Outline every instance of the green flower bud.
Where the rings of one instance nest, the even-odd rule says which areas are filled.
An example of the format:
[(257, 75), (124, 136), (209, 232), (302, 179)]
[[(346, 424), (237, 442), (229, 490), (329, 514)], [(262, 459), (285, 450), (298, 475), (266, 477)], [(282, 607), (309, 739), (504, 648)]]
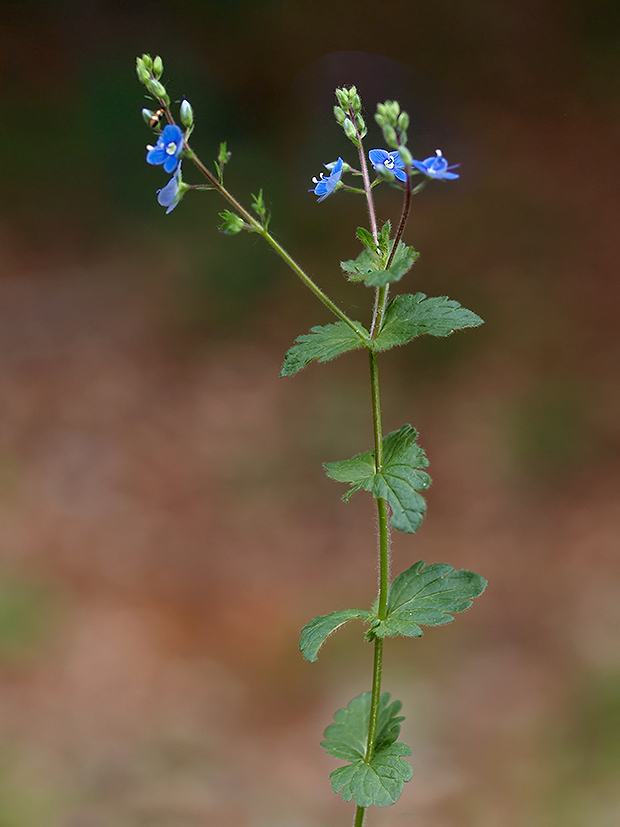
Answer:
[(359, 113), (361, 110), (361, 100), (359, 95), (355, 92), (351, 100), (351, 104), (352, 108), (355, 113)]
[(343, 128), (346, 135), (351, 141), (357, 138), (356, 130), (354, 125), (350, 118), (346, 117), (343, 123)]
[(142, 112), (142, 116), (145, 122), (150, 125), (150, 121), (154, 116), (154, 112), (148, 108), (144, 108), (140, 111)]
[(154, 96), (162, 100), (166, 103), (169, 103), (169, 98), (166, 92), (166, 90), (162, 83), (157, 80), (151, 79), (153, 78), (149, 78), (145, 81), (145, 85), (150, 93)]
[(146, 66), (141, 58), (138, 58), (136, 62), (136, 71), (139, 81), (144, 85), (150, 78), (150, 72)]
[(156, 56), (153, 61), (152, 68), (154, 77), (158, 80), (160, 79), (163, 73), (163, 62), (160, 56)]
[(399, 148), (396, 131), (392, 125), (386, 123), (383, 127), (383, 134), (385, 142), (391, 147), (395, 149)]
[(407, 130), (409, 126), (409, 121), (410, 123), (409, 117), (407, 113), (403, 111), (399, 115), (397, 124), (399, 129), (403, 131)]
[(339, 106), (334, 106), (333, 110), (335, 118), (338, 124), (341, 125), (343, 124), (346, 116), (344, 110)]
[(411, 167), (412, 163), (412, 156), (409, 150), (403, 144), (399, 148), (399, 153), (402, 160), (407, 167)]
[(228, 210), (225, 210), (218, 215), (223, 219), (223, 223), (219, 228), (223, 234), (233, 235), (238, 233), (244, 229), (245, 224), (242, 218), (238, 215)]
[(149, 54), (143, 54), (141, 58), (137, 59), (142, 63), (149, 73), (153, 70), (153, 60)]
[(343, 109), (347, 110), (348, 108), (349, 102), (347, 90), (343, 88), (336, 88), (335, 92), (338, 102)]
[(190, 128), (193, 126), (194, 117), (193, 114), (193, 110), (190, 103), (185, 99), (181, 102), (180, 111), (180, 117), (182, 122), (185, 127)]

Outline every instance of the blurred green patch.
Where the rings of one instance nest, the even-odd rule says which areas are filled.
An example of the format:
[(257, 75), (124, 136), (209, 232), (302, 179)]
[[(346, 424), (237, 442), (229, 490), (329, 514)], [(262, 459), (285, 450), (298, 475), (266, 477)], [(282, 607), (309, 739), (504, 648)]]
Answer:
[(61, 607), (60, 595), (51, 586), (22, 577), (12, 575), (0, 574), (0, 666), (6, 665), (36, 656), (49, 640), (57, 626)]

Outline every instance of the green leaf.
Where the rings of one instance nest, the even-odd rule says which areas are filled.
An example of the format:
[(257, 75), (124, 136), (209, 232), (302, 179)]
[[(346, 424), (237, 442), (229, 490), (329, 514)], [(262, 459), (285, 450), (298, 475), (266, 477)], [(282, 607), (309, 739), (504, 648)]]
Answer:
[(430, 477), (425, 471), (419, 470), (428, 466), (428, 461), (421, 447), (416, 444), (417, 433), (411, 425), (405, 425), (399, 430), (391, 433), (383, 438), (383, 466), (378, 474), (375, 469), (374, 451), (365, 452), (347, 460), (323, 464), (328, 476), (338, 481), (350, 483), (352, 487), (343, 498), (346, 502), (352, 494), (361, 489), (368, 491), (376, 498), (386, 499), (392, 511), (391, 526), (406, 533), (413, 533), (419, 528), (426, 510), (425, 500), (417, 491), (426, 489), (430, 484)]
[(340, 793), (345, 801), (353, 800), (357, 806), (365, 808), (372, 806), (386, 807), (396, 803), (402, 793), (404, 783), (410, 781), (413, 773), (410, 764), (403, 760), (403, 756), (408, 756), (412, 754), (411, 748), (402, 742), (398, 742), (380, 751), (376, 751), (370, 762), (366, 763), (361, 759), (330, 772), (331, 785), (334, 792)]
[(398, 295), (388, 305), (381, 329), (374, 341), (374, 347), (378, 352), (403, 344), (420, 335), (427, 334), (439, 337), (446, 337), (458, 329), (478, 326), (483, 323), (482, 319), (474, 313), (464, 308), (457, 302), (444, 297), (427, 298), (423, 293)]
[(377, 254), (368, 249), (364, 249), (356, 259), (349, 260), (340, 262), (341, 268), (346, 275), (349, 281), (359, 281), (363, 280), (371, 273), (378, 271), (382, 271), (383, 263)]
[(390, 693), (382, 693), (380, 700), (376, 741), (373, 757), (369, 762), (365, 761), (371, 705), (371, 693), (367, 692), (354, 698), (347, 707), (337, 711), (334, 716), (335, 722), (325, 729), (325, 739), (321, 744), (330, 755), (351, 762), (345, 766), (334, 770), (330, 775), (334, 792), (340, 792), (345, 801), (353, 799), (358, 806), (367, 807), (374, 805), (382, 807), (395, 803), (402, 791), (403, 784), (412, 777), (411, 766), (401, 758), (411, 754), (411, 749), (403, 743), (397, 741), (403, 717), (398, 715), (402, 706), (399, 701), (390, 702)]
[(306, 660), (314, 663), (317, 659), (319, 649), (329, 635), (349, 620), (356, 618), (367, 619), (371, 613), (363, 610), (350, 609), (333, 612), (324, 616), (316, 616), (302, 628), (299, 645), (299, 649)]
[(362, 251), (356, 259), (341, 262), (341, 268), (345, 273), (350, 281), (363, 281), (368, 287), (380, 287), (392, 282), (398, 281), (412, 266), (419, 254), (412, 248), (402, 242), (398, 243), (397, 249), (389, 268), (385, 270), (385, 264), (388, 257), (388, 247), (391, 251), (393, 243), (383, 235), (387, 222), (382, 229), (379, 242), (383, 258), (375, 253), (374, 240), (372, 246)]
[(376, 250), (377, 246), (371, 233), (367, 229), (362, 227), (358, 227), (356, 231), (356, 236), (366, 248), (373, 252)]
[(369, 332), (360, 324), (356, 322), (360, 332), (354, 331), (349, 325), (342, 321), (331, 324), (312, 327), (310, 333), (302, 335), (296, 338), (295, 343), (286, 353), (280, 376), (289, 376), (293, 375), (315, 360), (322, 362), (328, 361), (345, 352), (366, 346), (366, 342), (370, 342)]
[(371, 624), (370, 637), (394, 636), (398, 634), (411, 637), (420, 637), (423, 633), (420, 626), (434, 626), (447, 624), (454, 620), (453, 614), (464, 611), (472, 605), (473, 600), (483, 592), (487, 584), (486, 579), (474, 572), (466, 570), (456, 570), (450, 565), (437, 563), (426, 566), (425, 561), (420, 561), (396, 577), (389, 589), (386, 619), (382, 622)]
[[(348, 760), (356, 760), (365, 756), (366, 751), (371, 701), (371, 692), (363, 693), (352, 700), (346, 708), (339, 709), (334, 715), (335, 723), (329, 725), (324, 732), (325, 740), (321, 744), (330, 755)], [(400, 732), (400, 724), (405, 718), (398, 715), (402, 707), (401, 701), (390, 702), (391, 697), (389, 693), (382, 693), (380, 699), (375, 749), (386, 747), (395, 742)]]
[(399, 241), (396, 252), (388, 269), (378, 270), (370, 273), (364, 277), (365, 284), (370, 287), (381, 287), (389, 283), (399, 281), (402, 277), (413, 265), (420, 254), (411, 247), (406, 245), (401, 241)]
[(385, 256), (388, 254), (390, 247), (390, 241), (391, 223), (388, 219), (383, 226), (379, 235), (379, 248), (382, 254)]

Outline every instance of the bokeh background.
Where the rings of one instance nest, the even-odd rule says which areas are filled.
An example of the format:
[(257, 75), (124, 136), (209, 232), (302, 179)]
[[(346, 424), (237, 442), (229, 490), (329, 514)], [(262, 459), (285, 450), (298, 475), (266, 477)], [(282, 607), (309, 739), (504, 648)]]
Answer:
[[(313, 615), (372, 602), (376, 581), (372, 507), (364, 494), (343, 505), (340, 486), (324, 477), (320, 462), (347, 457), (371, 445), (366, 360), (357, 352), (280, 381), (280, 361), (296, 335), (331, 319), (258, 238), (218, 234), (216, 196), (192, 194), (168, 217), (154, 197), (168, 177), (143, 162), (150, 133), (140, 117), (145, 95), (133, 72), (137, 53), (162, 54), (172, 98), (188, 97), (196, 112), (195, 148), (208, 164), (224, 139), (233, 152), (227, 182), (243, 201), (263, 186), (277, 235), (335, 299), (364, 321), (369, 296), (343, 281), (336, 262), (357, 254), (353, 229), (365, 220), (362, 200), (340, 194), (318, 206), (306, 190), (325, 162), (352, 150), (330, 116), (335, 85), (357, 83), (371, 121), (377, 100), (397, 97), (412, 116), (411, 147), (422, 159), (440, 147), (451, 163), (462, 163), (459, 182), (428, 187), (415, 202), (405, 238), (423, 253), (402, 289), (455, 298), (487, 319), (484, 328), (390, 352), (382, 359), (385, 429), (413, 422), (431, 461), (428, 518), (417, 536), (393, 538), (394, 571), (423, 559), (476, 569), (491, 585), (471, 611), (418, 641), (389, 641), (384, 687), (403, 701), (414, 776), (396, 807), (371, 813), (376, 827), (616, 827), (620, 822), (620, 413), (618, 316), (620, 240), (620, 5), (614, 0), (439, 0), (435, 3), (302, 0), (4, 2), (0, 19), (1, 129), (0, 312), (0, 827), (309, 827), (349, 823), (353, 810), (332, 793), (326, 776), (337, 764), (318, 745), (334, 710), (369, 688), (371, 653), (354, 624), (329, 640), (318, 663), (310, 666), (297, 652), (298, 629)], [(398, 199), (387, 189), (377, 197), (381, 218), (398, 217)], [(368, 147), (382, 143), (373, 124)]]

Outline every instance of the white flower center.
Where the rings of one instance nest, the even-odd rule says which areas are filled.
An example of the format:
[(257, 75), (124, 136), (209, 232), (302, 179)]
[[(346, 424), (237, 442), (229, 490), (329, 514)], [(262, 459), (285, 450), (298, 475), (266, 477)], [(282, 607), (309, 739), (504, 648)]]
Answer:
[(166, 145), (165, 150), (166, 154), (171, 155), (171, 156), (175, 154), (177, 146), (175, 142), (171, 142)]
[(394, 159), (390, 156), (388, 156), (384, 162), (384, 166), (388, 169), (390, 169), (394, 168), (395, 163)]

